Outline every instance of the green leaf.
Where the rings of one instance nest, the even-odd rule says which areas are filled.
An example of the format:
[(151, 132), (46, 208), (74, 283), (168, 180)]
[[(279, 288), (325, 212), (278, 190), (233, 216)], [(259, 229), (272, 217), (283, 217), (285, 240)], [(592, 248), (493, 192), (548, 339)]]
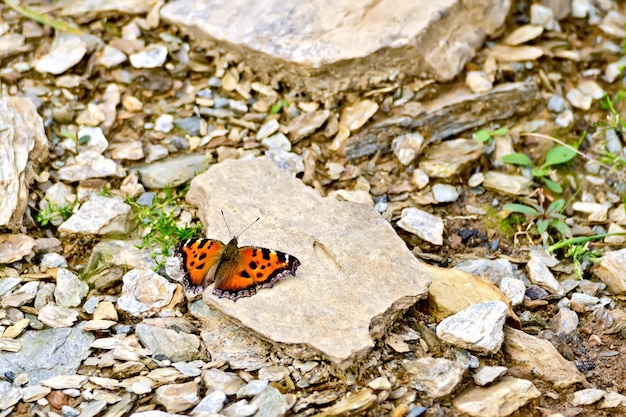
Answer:
[(549, 221), (546, 219), (542, 219), (537, 221), (537, 228), (540, 235), (543, 235), (546, 231), (549, 225)]
[(501, 127), (493, 132), (493, 136), (503, 136), (507, 134), (509, 130), (509, 128), (507, 127)]
[(564, 146), (556, 146), (548, 151), (543, 167), (551, 166), (565, 163), (571, 161), (577, 155), (574, 149)]
[(90, 139), (91, 137), (88, 135), (84, 135), (78, 138), (78, 144), (83, 145), (87, 143)]
[(539, 212), (535, 209), (529, 206), (521, 204), (513, 203), (508, 203), (510, 204), (505, 204), (503, 205), (503, 209), (509, 212), (514, 213), (520, 213), (531, 216), (535, 217), (539, 215)]
[(548, 213), (560, 213), (563, 208), (565, 204), (565, 200), (561, 199), (560, 199), (553, 201), (549, 206), (546, 211)]
[(567, 224), (561, 221), (551, 221), (551, 226), (556, 229), (557, 229), (560, 234), (568, 238), (572, 236), (572, 234), (571, 230)]
[(533, 166), (532, 162), (529, 157), (524, 154), (520, 153), (513, 153), (505, 155), (501, 158), (502, 162), (516, 165), (527, 166)]
[(482, 143), (488, 142), (491, 138), (492, 136), (490, 131), (482, 129), (473, 134), (475, 140), (476, 140)]
[(550, 191), (554, 192), (559, 194), (563, 192), (561, 185), (545, 177), (541, 177), (543, 181)]
[(280, 112), (283, 107), (287, 107), (289, 104), (288, 100), (280, 99), (272, 105), (270, 110), (270, 114), (275, 114), (279, 112)]

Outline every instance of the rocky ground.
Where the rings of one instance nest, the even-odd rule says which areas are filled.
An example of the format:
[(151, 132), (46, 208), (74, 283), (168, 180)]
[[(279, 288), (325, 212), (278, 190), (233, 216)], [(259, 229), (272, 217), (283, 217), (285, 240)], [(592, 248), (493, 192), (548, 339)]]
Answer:
[[(552, 2), (552, 9), (517, 1), (499, 37), (489, 40), (454, 83), (401, 77), (371, 83), (367, 89), (328, 96), (310, 94), (279, 82), (264, 83), (243, 60), (221, 47), (202, 48), (176, 28), (159, 21), (160, 2), (141, 10), (104, 10), (73, 18), (83, 23), (78, 31), (54, 7), (23, 9), (8, 1), (0, 6), (0, 173), (0, 222), (0, 415), (209, 415), (242, 416), (317, 415), (470, 416), (617, 416), (626, 414), (624, 379), (626, 264), (626, 185), (623, 107), (623, 76), (626, 11), (617, 1)], [(184, 294), (179, 263), (172, 251), (178, 241), (192, 237), (231, 238), (220, 212), (235, 233), (261, 218), (239, 242), (281, 249), (297, 256), (302, 263), (295, 276), (236, 303), (206, 291), (200, 300)]]

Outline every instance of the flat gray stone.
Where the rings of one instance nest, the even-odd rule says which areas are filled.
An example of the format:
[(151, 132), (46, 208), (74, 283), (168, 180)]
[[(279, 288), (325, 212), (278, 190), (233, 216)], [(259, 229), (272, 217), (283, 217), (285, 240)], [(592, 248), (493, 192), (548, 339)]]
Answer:
[(187, 195), (188, 202), (199, 206), (199, 216), (205, 226), (211, 230), (210, 237), (227, 242), (230, 237), (221, 214), (222, 209), (233, 230), (240, 230), (260, 216), (259, 221), (239, 238), (240, 246), (253, 245), (284, 251), (298, 258), (301, 264), (295, 277), (287, 276), (271, 289), (262, 289), (254, 296), (234, 301), (214, 295), (212, 285), (204, 293), (204, 301), (270, 341), (287, 344), (304, 344), (324, 354), (338, 366), (345, 368), (367, 353), (396, 317), (426, 295), (430, 280), (419, 263), (390, 225), (372, 207), (320, 197), (317, 192), (264, 158), (252, 160), (229, 160), (213, 166), (205, 173), (195, 178)]
[(95, 337), (90, 333), (82, 331), (81, 326), (71, 328), (57, 328), (34, 331), (26, 331), (19, 339), (22, 344), (22, 349), (18, 352), (0, 352), (0, 369), (14, 372), (15, 374), (24, 373), (28, 374), (29, 385), (37, 385), (41, 381), (57, 376), (75, 374), (81, 362), (89, 355), (91, 343)]
[(499, 349), (504, 339), (503, 328), (504, 323), (508, 309), (507, 304), (501, 301), (488, 301), (486, 302), (472, 305), (451, 316), (448, 317), (440, 322), (436, 330), (437, 336), (444, 341), (458, 347), (467, 349), (484, 354), (495, 354)]
[(66, 233), (107, 235), (108, 234), (119, 233), (123, 234), (127, 232), (129, 227), (128, 223), (131, 209), (120, 197), (106, 197), (98, 195), (92, 195), (88, 201), (81, 205), (80, 209), (66, 221), (60, 225), (58, 231)]
[(366, 0), (325, 2), (321, 0), (303, 3), (296, 0), (259, 2), (204, 0), (200, 2), (191, 0), (179, 0), (166, 4), (161, 10), (161, 17), (166, 21), (179, 27), (201, 43), (217, 43), (239, 52), (254, 69), (255, 74), (268, 77), (279, 73), (283, 80), (293, 85), (301, 85), (310, 90), (325, 90), (332, 94), (351, 85), (366, 85), (373, 80), (387, 79), (396, 72), (412, 76), (426, 72), (442, 81), (449, 80), (459, 73), (488, 35), (494, 34), (503, 23), (509, 11), (509, 3), (487, 0), (460, 4), (458, 0), (401, 2), (386, 0), (374, 3)]
[(48, 140), (44, 131), (43, 122), (31, 100), (27, 98), (2, 96), (0, 100), (0, 170), (2, 177), (0, 184), (0, 226), (16, 230), (22, 226), (22, 219), (28, 202), (29, 186), (35, 178), (37, 165), (47, 160), (48, 150)]
[(197, 336), (183, 332), (178, 332), (174, 330), (140, 323), (136, 327), (136, 333), (143, 345), (152, 351), (153, 356), (159, 354), (164, 356), (172, 362), (183, 361), (191, 361), (197, 359), (200, 354), (199, 350), (200, 340)]
[(205, 171), (207, 163), (204, 154), (192, 154), (169, 158), (138, 167), (137, 170), (140, 175), (141, 182), (145, 187), (153, 189), (159, 189), (167, 187), (175, 187), (188, 181), (200, 173)]
[(474, 387), (467, 389), (456, 396), (453, 401), (453, 407), (460, 412), (473, 417), (503, 417), (511, 414), (530, 401), (541, 396), (539, 390), (528, 380), (509, 377), (505, 377), (499, 382), (487, 388), (478, 387)]

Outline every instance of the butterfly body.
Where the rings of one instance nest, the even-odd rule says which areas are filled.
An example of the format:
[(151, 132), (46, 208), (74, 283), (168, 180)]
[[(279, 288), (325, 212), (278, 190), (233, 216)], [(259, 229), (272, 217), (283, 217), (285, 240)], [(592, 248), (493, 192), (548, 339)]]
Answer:
[(271, 287), (281, 278), (288, 274), (295, 275), (297, 267), (301, 264), (299, 260), (293, 256), (283, 252), (262, 248), (250, 246), (239, 247), (236, 235), (226, 244), (214, 239), (190, 239), (179, 242), (175, 249), (175, 255), (180, 259), (184, 274), (183, 282), (186, 292), (196, 295), (202, 292), (207, 285), (214, 281), (215, 285), (213, 293), (221, 297), (228, 298), (233, 300), (254, 295), (259, 288)]

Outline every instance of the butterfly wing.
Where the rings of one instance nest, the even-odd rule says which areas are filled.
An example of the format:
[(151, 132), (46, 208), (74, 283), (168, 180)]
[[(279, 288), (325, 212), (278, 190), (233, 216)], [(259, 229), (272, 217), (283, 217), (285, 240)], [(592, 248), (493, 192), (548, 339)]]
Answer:
[(180, 259), (182, 267), (184, 273), (183, 282), (186, 292), (195, 295), (201, 293), (208, 283), (213, 280), (217, 268), (220, 262), (226, 246), (220, 240), (204, 239), (188, 239), (178, 243), (175, 249), (175, 255)]
[(295, 275), (297, 267), (301, 264), (299, 260), (293, 256), (283, 252), (262, 248), (246, 246), (239, 248), (236, 256), (220, 264), (216, 274), (214, 294), (234, 300), (254, 295), (259, 288), (270, 287), (281, 278), (288, 274)]

